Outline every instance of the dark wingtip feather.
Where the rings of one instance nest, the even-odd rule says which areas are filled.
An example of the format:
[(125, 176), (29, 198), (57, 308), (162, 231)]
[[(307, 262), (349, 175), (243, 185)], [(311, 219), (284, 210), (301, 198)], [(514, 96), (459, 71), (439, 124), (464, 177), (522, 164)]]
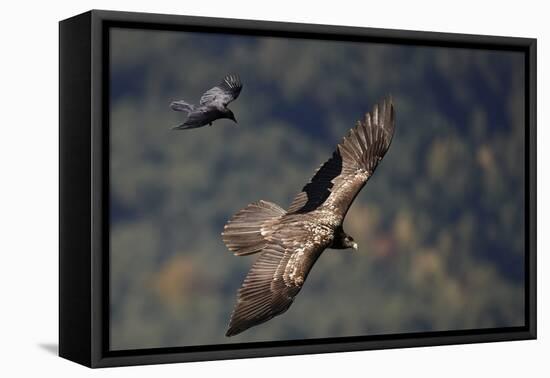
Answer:
[(236, 86), (238, 86), (242, 84), (239, 75), (235, 73), (230, 73), (224, 77), (224, 81), (225, 81), (229, 84), (233, 84)]
[(366, 113), (364, 120), (358, 122), (356, 126), (352, 129), (338, 146), (340, 152), (347, 163), (357, 168), (366, 169), (371, 175), (379, 160), (384, 156), (392, 141), (395, 127), (393, 98), (390, 94), (380, 102), (374, 105), (371, 112)]
[(242, 329), (235, 327), (230, 327), (225, 334), (226, 337), (231, 337), (241, 333), (246, 329)]
[(240, 334), (245, 331), (257, 324), (251, 324), (237, 323), (239, 324), (230, 325), (228, 329), (225, 334), (226, 337), (231, 337)]
[(226, 75), (223, 80), (219, 87), (221, 87), (231, 92), (240, 92), (243, 86), (239, 75), (235, 73), (231, 73), (227, 75)]

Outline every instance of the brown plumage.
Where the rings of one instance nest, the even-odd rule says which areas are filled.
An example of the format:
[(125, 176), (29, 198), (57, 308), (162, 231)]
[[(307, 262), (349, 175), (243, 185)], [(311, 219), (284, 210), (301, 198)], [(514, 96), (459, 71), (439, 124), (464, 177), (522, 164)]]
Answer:
[(326, 248), (341, 249), (358, 247), (351, 236), (345, 233), (342, 226), (346, 214), (354, 199), (372, 175), (391, 144), (394, 131), (394, 111), (392, 99), (388, 97), (380, 106), (376, 105), (371, 113), (367, 113), (365, 119), (356, 125), (337, 147), (331, 158), (320, 167), (311, 180), (295, 198), (286, 212), (277, 205), (263, 200), (250, 204), (233, 216), (225, 226), (221, 236), (228, 249), (238, 256), (261, 252), (238, 291), (238, 298), (226, 336), (232, 336), (281, 314), (287, 310), (302, 287), (313, 265)]

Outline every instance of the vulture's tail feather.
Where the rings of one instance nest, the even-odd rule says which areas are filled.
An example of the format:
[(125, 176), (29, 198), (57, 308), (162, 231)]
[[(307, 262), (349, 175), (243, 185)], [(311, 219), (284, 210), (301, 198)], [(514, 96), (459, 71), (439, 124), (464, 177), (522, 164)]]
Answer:
[(247, 255), (259, 252), (265, 248), (267, 241), (265, 237), (273, 230), (273, 227), (286, 212), (279, 206), (270, 202), (261, 200), (250, 204), (245, 208), (236, 213), (226, 224), (222, 233), (222, 239), (226, 246), (230, 250), (236, 255)]

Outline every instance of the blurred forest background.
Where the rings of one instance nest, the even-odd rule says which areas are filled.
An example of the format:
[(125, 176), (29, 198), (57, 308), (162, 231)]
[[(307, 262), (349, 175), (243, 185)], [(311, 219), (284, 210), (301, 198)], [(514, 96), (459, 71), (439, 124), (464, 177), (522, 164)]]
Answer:
[[(524, 55), (514, 52), (176, 32), (115, 29), (111, 31), (111, 349), (127, 349), (198, 345), (515, 326), (524, 325)], [(249, 203), (263, 198), (286, 208), (321, 163), (325, 162), (347, 131), (384, 96), (391, 93), (395, 99), (397, 124), (392, 147), (348, 213), (344, 228), (359, 242), (359, 252), (327, 250), (315, 265), (296, 301), (287, 313), (230, 339), (224, 336), (238, 290), (255, 257), (234, 257), (223, 245), (220, 234), (227, 219)], [(182, 114), (170, 111), (169, 102), (180, 98), (196, 104), (202, 94), (231, 72), (239, 73), (244, 84), (241, 96), (231, 105), (240, 126), (224, 119), (209, 127), (185, 131), (170, 130), (182, 121)]]

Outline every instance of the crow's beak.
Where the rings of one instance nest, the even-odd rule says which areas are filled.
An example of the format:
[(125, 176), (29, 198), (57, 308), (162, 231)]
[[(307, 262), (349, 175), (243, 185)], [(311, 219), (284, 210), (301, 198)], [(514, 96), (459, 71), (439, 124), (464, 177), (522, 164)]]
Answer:
[(358, 249), (358, 245), (355, 241), (354, 243), (353, 241), (352, 248), (357, 251)]

